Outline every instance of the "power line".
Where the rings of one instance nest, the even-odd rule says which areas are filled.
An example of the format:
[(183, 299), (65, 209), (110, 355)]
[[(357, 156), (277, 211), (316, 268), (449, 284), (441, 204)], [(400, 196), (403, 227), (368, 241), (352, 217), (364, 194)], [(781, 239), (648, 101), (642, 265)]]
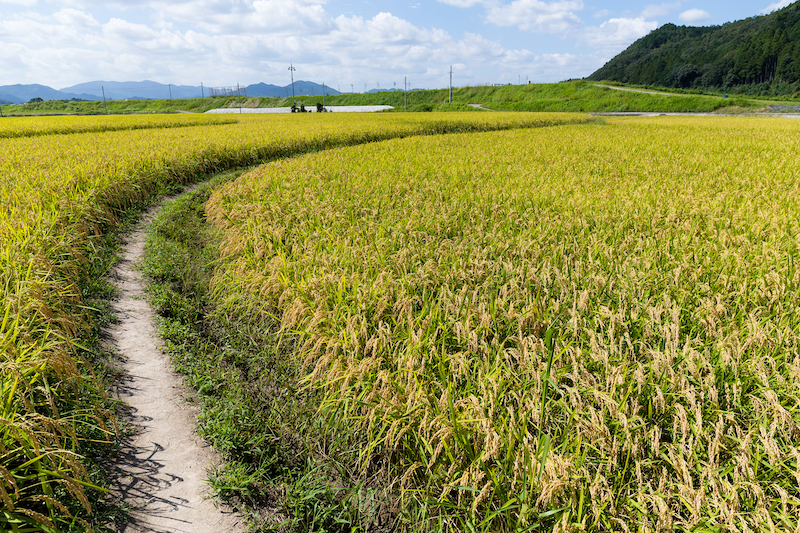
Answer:
[(295, 94), (293, 76), (293, 72), (297, 70), (292, 66), (294, 65), (290, 63), (290, 67), (288, 69), (291, 73), (292, 96), (293, 102), (293, 107), (295, 104)]
[(408, 111), (407, 110), (407, 77), (404, 77), (404, 112)]
[(450, 69), (450, 74), (449, 93), (449, 103), (452, 103), (452, 84), (453, 68), (451, 64)]

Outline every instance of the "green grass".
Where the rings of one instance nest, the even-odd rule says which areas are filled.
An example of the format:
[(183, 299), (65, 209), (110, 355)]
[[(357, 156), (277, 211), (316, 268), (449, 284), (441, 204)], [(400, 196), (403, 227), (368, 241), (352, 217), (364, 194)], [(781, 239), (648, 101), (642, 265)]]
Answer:
[[(697, 94), (688, 97), (684, 92), (664, 90), (685, 96), (680, 98), (618, 91), (596, 86), (588, 81), (575, 80), (566, 82), (546, 84), (463, 87), (454, 89), (452, 103), (449, 103), (449, 89), (411, 91), (407, 95), (408, 111), (456, 111), (473, 110), (466, 104), (482, 104), (489, 109), (520, 111), (562, 111), (595, 112), (632, 111), (647, 112), (709, 112), (734, 106), (755, 109), (760, 105), (748, 98), (735, 96), (723, 99), (721, 95)], [(204, 112), (214, 108), (237, 107), (240, 101), (235, 96), (201, 99), (108, 101), (108, 113), (158, 113), (183, 111)], [(75, 102), (47, 101), (39, 103), (3, 107), (5, 114), (77, 113), (104, 113), (102, 102)], [(325, 106), (356, 105), (389, 105), (401, 112), (404, 108), (404, 94), (401, 90), (389, 92), (345, 94), (325, 96)], [(240, 99), (243, 107), (291, 107), (291, 97), (252, 97)], [(310, 107), (323, 102), (323, 96), (297, 95), (296, 101)]]
[(509, 88), (492, 92), (483, 104), (497, 110), (554, 111), (625, 112), (708, 112), (731, 106), (751, 106), (745, 99), (725, 99), (702, 96), (678, 97), (648, 94), (614, 90), (583, 81), (574, 81), (569, 83), (550, 85), (533, 85), (513, 86)]

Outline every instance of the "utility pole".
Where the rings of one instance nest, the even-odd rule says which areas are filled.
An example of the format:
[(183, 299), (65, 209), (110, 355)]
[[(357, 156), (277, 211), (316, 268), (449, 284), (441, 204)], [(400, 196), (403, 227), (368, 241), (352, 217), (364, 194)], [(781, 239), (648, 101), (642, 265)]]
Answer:
[(204, 91), (203, 84), (201, 81), (201, 98), (204, 98)]
[(449, 103), (452, 103), (452, 83), (453, 69), (451, 64), (450, 69), (450, 79), (449, 98)]
[(291, 72), (292, 88), (293, 107), (294, 105), (295, 107), (295, 94), (293, 78), (293, 72), (296, 71), (296, 70), (290, 62), (290, 66), (288, 70)]
[(170, 100), (172, 99), (171, 88), (171, 84), (168, 85), (169, 89), (169, 92)]
[(241, 93), (240, 88), (238, 82), (237, 85), (237, 94), (240, 112), (240, 114), (242, 113), (241, 98)]
[(351, 94), (354, 94), (354, 87), (352, 83), (351, 86)]
[(407, 112), (407, 77), (408, 76), (404, 77), (404, 112)]
[(104, 91), (104, 86), (101, 86), (102, 94), (103, 94), (104, 110), (104, 114), (107, 114), (107, 109), (105, 96)]
[(324, 109), (325, 101), (325, 83), (323, 83), (323, 107)]

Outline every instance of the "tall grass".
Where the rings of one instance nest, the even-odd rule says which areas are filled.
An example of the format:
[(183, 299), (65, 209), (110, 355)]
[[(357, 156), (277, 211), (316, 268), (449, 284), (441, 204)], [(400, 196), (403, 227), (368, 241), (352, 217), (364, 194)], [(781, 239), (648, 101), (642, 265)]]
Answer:
[(791, 530), (798, 528), (799, 326), (797, 254), (800, 126), (787, 120), (667, 119), (610, 120), (608, 124), (395, 140), (268, 164), (217, 190), (206, 207), (211, 222), (223, 232), (222, 256), (213, 283), (218, 307), (225, 313), (272, 322), (305, 369), (305, 386), (322, 393), (321, 414), (332, 425), (348, 420), (359, 430), (357, 469), (365, 479), (383, 470), (383, 482), (398, 500), (402, 530), (561, 530), (720, 531)]

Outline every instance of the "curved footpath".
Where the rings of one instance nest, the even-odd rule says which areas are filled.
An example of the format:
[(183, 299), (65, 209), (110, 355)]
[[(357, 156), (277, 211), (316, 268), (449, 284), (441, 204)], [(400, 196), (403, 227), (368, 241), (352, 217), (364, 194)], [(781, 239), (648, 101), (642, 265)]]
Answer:
[(116, 385), (115, 396), (128, 406), (119, 418), (132, 430), (123, 439), (119, 456), (111, 471), (116, 478), (112, 485), (113, 493), (129, 511), (128, 523), (117, 524), (117, 531), (127, 533), (233, 533), (245, 530), (241, 516), (228, 510), (219, 508), (210, 500), (211, 492), (206, 481), (208, 467), (220, 460), (211, 448), (195, 435), (196, 409), (189, 402), (180, 377), (173, 372), (171, 361), (163, 353), (154, 325), (155, 315), (147, 302), (143, 291), (144, 283), (137, 265), (143, 257), (146, 225), (154, 218), (157, 207), (147, 212), (125, 243), (122, 258), (113, 271), (113, 281), (118, 289), (118, 299), (112, 304), (119, 321), (106, 331), (117, 353), (124, 372)]
[[(792, 111), (797, 111), (797, 106), (789, 106), (775, 105), (771, 108), (779, 108), (776, 113), (768, 111), (757, 113), (688, 113), (666, 112), (590, 112), (595, 116), (642, 116), (646, 117), (661, 116), (747, 116), (770, 117), (779, 117), (792, 119), (796, 119), (800, 118), (800, 114)], [(680, 97), (699, 96), (694, 94), (689, 94), (671, 93), (648, 90), (614, 86), (602, 84), (593, 84), (597, 87), (601, 87), (621, 91), (631, 92), (655, 95), (672, 96)]]

